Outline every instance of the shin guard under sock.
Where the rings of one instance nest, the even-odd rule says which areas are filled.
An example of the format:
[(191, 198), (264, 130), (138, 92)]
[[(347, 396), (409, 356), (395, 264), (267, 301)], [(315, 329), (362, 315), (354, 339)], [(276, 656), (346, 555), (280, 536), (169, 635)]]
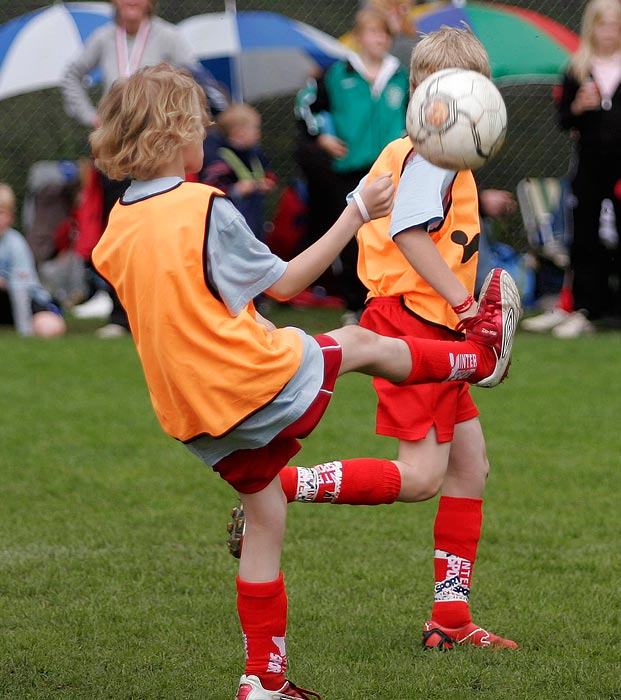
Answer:
[(442, 496), (440, 500), (434, 528), (435, 554), (434, 559), (435, 589), (432, 619), (445, 627), (456, 628), (471, 622), (469, 600), (471, 580), (482, 524), (482, 499), (455, 498)]
[(264, 583), (254, 583), (245, 581), (237, 577), (237, 607), (243, 634), (246, 654), (245, 674), (258, 676), (265, 690), (278, 690), (284, 685), (287, 662), (285, 642), (287, 619), (287, 598), (282, 571), (277, 580)]
[(282, 487), (288, 501), (317, 502), (357, 505), (373, 505), (393, 503), (398, 496), (401, 486), (401, 475), (394, 462), (387, 460), (364, 458), (330, 462), (312, 467), (285, 467), (280, 473)]
[(496, 358), (492, 349), (482, 344), (471, 341), (453, 341), (426, 339), (405, 336), (401, 338), (407, 343), (412, 355), (412, 369), (410, 375), (399, 385), (449, 381), (453, 380), (475, 382), (489, 375), (495, 368)]

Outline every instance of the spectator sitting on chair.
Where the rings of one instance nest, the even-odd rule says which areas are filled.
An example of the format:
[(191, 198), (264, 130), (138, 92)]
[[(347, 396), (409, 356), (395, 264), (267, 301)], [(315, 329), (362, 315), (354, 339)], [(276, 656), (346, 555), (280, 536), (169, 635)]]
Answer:
[(24, 336), (52, 337), (65, 334), (66, 325), (59, 310), (52, 302), (51, 294), (42, 287), (36, 271), (33, 254), (23, 235), (11, 227), (15, 216), (15, 198), (12, 188), (6, 184), (0, 184), (0, 324), (13, 324), (18, 334)]

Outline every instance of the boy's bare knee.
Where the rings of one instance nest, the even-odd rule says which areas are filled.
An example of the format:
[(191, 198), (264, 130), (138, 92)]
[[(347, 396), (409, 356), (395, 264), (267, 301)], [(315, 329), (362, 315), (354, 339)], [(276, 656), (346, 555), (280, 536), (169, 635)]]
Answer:
[(400, 467), (402, 482), (398, 500), (402, 502), (415, 502), (429, 500), (438, 494), (442, 488), (444, 473), (440, 473), (435, 471), (428, 472), (424, 472), (406, 463), (400, 462)]
[(329, 333), (329, 335), (333, 337), (342, 344), (346, 342), (350, 343), (354, 343), (358, 345), (367, 345), (375, 341), (377, 337), (376, 334), (369, 330), (357, 325), (349, 325), (338, 329)]

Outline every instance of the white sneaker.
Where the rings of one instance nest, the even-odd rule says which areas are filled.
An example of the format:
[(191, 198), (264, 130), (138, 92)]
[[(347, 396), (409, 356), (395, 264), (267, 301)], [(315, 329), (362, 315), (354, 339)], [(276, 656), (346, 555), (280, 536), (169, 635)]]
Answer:
[(567, 319), (571, 315), (566, 311), (559, 308), (554, 308), (552, 310), (536, 316), (524, 319), (521, 324), (522, 329), (530, 332), (543, 333), (550, 331)]
[(298, 687), (290, 681), (286, 681), (283, 687), (279, 690), (275, 691), (271, 691), (264, 689), (258, 677), (251, 675), (242, 675), (240, 681), (236, 697), (236, 700), (311, 700), (314, 698), (321, 700), (321, 696), (314, 692), (302, 689)]
[(557, 338), (567, 339), (579, 337), (583, 335), (595, 333), (595, 327), (592, 322), (588, 320), (583, 311), (576, 311), (567, 315), (566, 319), (552, 329), (552, 335)]
[(110, 323), (94, 331), (95, 335), (100, 338), (106, 339), (111, 338), (115, 338), (122, 337), (128, 334), (130, 332), (123, 326), (118, 324)]
[(94, 318), (104, 318), (109, 316), (113, 307), (113, 303), (109, 293), (104, 290), (99, 290), (87, 301), (74, 307), (71, 311), (74, 316), (81, 319)]

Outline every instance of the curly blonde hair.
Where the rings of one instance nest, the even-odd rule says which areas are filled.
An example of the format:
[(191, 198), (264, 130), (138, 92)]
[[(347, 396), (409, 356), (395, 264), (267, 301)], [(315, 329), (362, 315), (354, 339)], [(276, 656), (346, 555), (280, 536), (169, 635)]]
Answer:
[(451, 68), (457, 68), (479, 72), (490, 79), (491, 69), (488, 54), (483, 46), (468, 27), (459, 28), (446, 26), (442, 26), (439, 30), (424, 35), (414, 48), (412, 54), (410, 68), (410, 88), (411, 92), (428, 76), (440, 70)]
[(204, 137), (206, 128), (210, 123), (206, 108), (206, 100), (204, 92), (187, 70), (174, 68), (168, 64), (163, 63), (141, 69), (128, 78), (116, 81), (99, 103), (98, 112), (101, 126), (91, 133), (89, 138), (96, 166), (110, 178), (118, 180), (129, 178), (140, 180), (154, 179), (163, 167), (174, 160), (180, 149)]

